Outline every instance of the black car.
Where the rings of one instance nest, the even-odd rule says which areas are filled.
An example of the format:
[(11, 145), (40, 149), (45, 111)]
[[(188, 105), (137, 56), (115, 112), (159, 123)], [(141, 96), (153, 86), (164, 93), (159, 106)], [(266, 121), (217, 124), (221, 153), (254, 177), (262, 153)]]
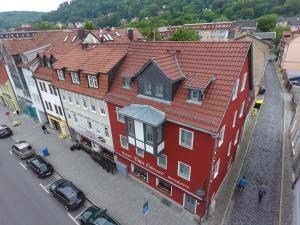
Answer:
[(121, 224), (107, 214), (107, 209), (104, 210), (96, 206), (92, 206), (88, 208), (79, 216), (79, 220), (81, 224), (82, 225), (119, 225)]
[(80, 206), (84, 204), (86, 198), (82, 191), (81, 191), (71, 182), (64, 179), (60, 179), (51, 184), (50, 189), (50, 193), (62, 203), (68, 211), (74, 210), (80, 207)]
[(12, 131), (8, 126), (1, 124), (0, 127), (0, 137), (7, 137), (13, 134)]
[(45, 177), (50, 176), (53, 172), (54, 171), (52, 165), (51, 165), (42, 158), (41, 156), (37, 155), (27, 160), (27, 164), (30, 169), (36, 174), (37, 174), (37, 176), (41, 178)]

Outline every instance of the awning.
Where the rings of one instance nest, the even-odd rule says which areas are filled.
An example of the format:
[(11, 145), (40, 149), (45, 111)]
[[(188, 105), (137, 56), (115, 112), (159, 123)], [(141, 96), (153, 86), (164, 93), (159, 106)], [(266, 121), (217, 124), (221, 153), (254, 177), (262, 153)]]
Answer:
[(117, 112), (127, 117), (144, 122), (145, 123), (156, 127), (163, 123), (165, 120), (165, 113), (151, 106), (147, 105), (132, 104), (130, 105), (118, 110)]

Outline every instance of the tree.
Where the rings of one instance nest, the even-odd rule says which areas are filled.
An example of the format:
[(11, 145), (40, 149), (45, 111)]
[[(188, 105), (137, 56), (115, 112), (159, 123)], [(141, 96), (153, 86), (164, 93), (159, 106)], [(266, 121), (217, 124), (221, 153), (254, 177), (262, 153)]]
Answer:
[(182, 28), (180, 29), (179, 29), (171, 35), (170, 40), (173, 41), (196, 41), (200, 40), (200, 37), (198, 33), (193, 29), (186, 29)]
[(263, 32), (267, 32), (273, 30), (275, 28), (277, 19), (278, 16), (275, 14), (271, 14), (263, 16), (262, 16), (257, 19), (257, 25), (259, 30)]
[(84, 29), (87, 30), (95, 30), (96, 29), (94, 23), (91, 21), (86, 21), (84, 24)]
[(54, 29), (54, 25), (48, 22), (43, 21), (43, 22), (36, 23), (32, 25), (32, 30), (36, 30), (34, 31), (41, 30), (50, 30)]
[(288, 26), (278, 26), (272, 31), (276, 32), (276, 38), (273, 40), (275, 45), (277, 46), (279, 43), (282, 37), (283, 33), (283, 32), (288, 31), (289, 31), (292, 29)]

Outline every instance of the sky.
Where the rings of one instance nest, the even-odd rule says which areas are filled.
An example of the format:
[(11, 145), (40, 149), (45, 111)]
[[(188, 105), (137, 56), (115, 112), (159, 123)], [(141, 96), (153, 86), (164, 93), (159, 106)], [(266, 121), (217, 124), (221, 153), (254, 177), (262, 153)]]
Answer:
[(56, 10), (61, 3), (66, 1), (68, 0), (0, 0), (0, 12), (3, 11), (36, 11), (47, 12), (52, 10)]

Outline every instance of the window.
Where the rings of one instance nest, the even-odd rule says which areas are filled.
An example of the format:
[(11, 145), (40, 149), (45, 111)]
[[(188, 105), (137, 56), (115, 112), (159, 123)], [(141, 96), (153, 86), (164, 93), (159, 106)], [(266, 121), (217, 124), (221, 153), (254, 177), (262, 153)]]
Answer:
[(131, 87), (131, 82), (130, 78), (123, 78), (123, 87), (127, 89), (130, 89)]
[(189, 89), (188, 92), (189, 96), (188, 97), (189, 102), (198, 103), (199, 103), (203, 100), (203, 96), (201, 91), (199, 90), (193, 89)]
[(73, 83), (76, 84), (80, 84), (79, 74), (76, 72), (71, 72), (71, 78)]
[(117, 117), (118, 121), (122, 123), (126, 122), (125, 121), (125, 119), (124, 115), (121, 114), (117, 112), (120, 108), (118, 107), (116, 107)]
[(108, 139), (110, 137), (109, 132), (107, 127), (104, 128), (105, 134), (105, 135)]
[(68, 112), (68, 119), (70, 119), (71, 121), (71, 116)]
[(162, 141), (162, 125), (160, 125), (157, 129), (157, 144), (160, 144)]
[(157, 178), (156, 177), (156, 182), (157, 188), (166, 193), (171, 195), (172, 193), (172, 186), (168, 183), (161, 179)]
[(233, 91), (232, 100), (235, 100), (237, 97), (238, 90), (239, 84), (239, 79), (237, 79), (237, 81), (235, 83)]
[(133, 164), (131, 164), (131, 169), (133, 174), (142, 180), (147, 182), (148, 180), (148, 172), (144, 170), (144, 169)]
[(72, 96), (69, 95), (68, 99), (69, 97), (69, 103), (72, 104), (73, 104), (72, 100)]
[(91, 111), (95, 113), (96, 113), (96, 109), (95, 102), (93, 99), (90, 99), (90, 103)]
[(59, 105), (58, 107), (60, 116), (61, 115), (63, 115), (62, 109)]
[(140, 148), (136, 147), (136, 155), (140, 156), (140, 157), (144, 158), (144, 150)]
[(40, 87), (41, 91), (44, 91), (43, 86), (41, 82), (39, 82)]
[(167, 156), (163, 154), (162, 154), (158, 156), (157, 159), (157, 165), (162, 168), (167, 169)]
[(163, 98), (164, 96), (164, 85), (162, 84), (157, 84), (155, 87), (155, 96), (158, 97)]
[(148, 125), (145, 125), (146, 142), (147, 144), (151, 144), (152, 146), (153, 142), (153, 127)]
[(66, 102), (66, 98), (64, 94), (62, 96), (63, 101)]
[(53, 111), (52, 106), (50, 102), (48, 102), (50, 110)]
[(49, 110), (48, 102), (46, 101), (45, 100), (46, 109)]
[(96, 112), (96, 107), (93, 103), (91, 106), (91, 108), (92, 112)]
[(45, 83), (41, 83), (43, 84), (44, 91), (47, 92), (46, 86)]
[(88, 75), (88, 79), (89, 87), (96, 88), (98, 88), (98, 84), (97, 77), (92, 75)]
[(235, 111), (234, 118), (233, 119), (233, 123), (232, 127), (234, 128), (236, 124), (237, 111)]
[(144, 82), (144, 94), (151, 95), (152, 93), (152, 86), (151, 82)]
[(128, 135), (132, 137), (135, 137), (134, 122), (134, 120), (130, 118), (128, 118), (127, 121), (127, 127)]
[(62, 70), (57, 70), (58, 79), (61, 80), (65, 80), (65, 78), (64, 71)]
[(247, 78), (247, 74), (246, 72), (243, 76), (243, 78), (241, 88), (241, 92), (245, 90), (246, 82)]
[(54, 104), (55, 110), (56, 113), (59, 114), (57, 105)]
[(182, 128), (180, 128), (180, 132), (179, 143), (180, 145), (187, 148), (192, 149), (193, 145), (193, 132), (191, 131), (186, 130)]
[(86, 109), (87, 109), (87, 102), (85, 97), (82, 97), (83, 108)]
[(77, 94), (74, 99), (75, 99), (75, 103), (77, 107), (80, 107), (79, 96)]
[(229, 156), (231, 153), (231, 148), (232, 142), (230, 141), (228, 148), (227, 156)]
[(239, 117), (241, 118), (243, 116), (245, 104), (245, 102), (244, 100), (241, 106)]
[(51, 94), (53, 94), (53, 90), (51, 85), (49, 84), (48, 86)]
[(181, 162), (178, 162), (178, 170), (177, 175), (182, 178), (189, 181), (190, 180), (191, 168), (190, 166)]
[(126, 137), (122, 135), (120, 135), (120, 143), (121, 147), (128, 150), (128, 142), (127, 137)]
[(239, 128), (236, 133), (234, 144), (235, 146), (237, 144), (239, 135)]
[(218, 145), (220, 147), (224, 141), (225, 127), (225, 125), (224, 125), (220, 132), (219, 136), (219, 140)]
[(215, 165), (214, 172), (214, 178), (216, 178), (219, 172), (220, 158)]
[(90, 129), (92, 129), (92, 123), (89, 121), (87, 121), (88, 127)]
[(74, 120), (75, 122), (79, 121), (77, 119), (77, 115), (75, 114), (73, 114)]

